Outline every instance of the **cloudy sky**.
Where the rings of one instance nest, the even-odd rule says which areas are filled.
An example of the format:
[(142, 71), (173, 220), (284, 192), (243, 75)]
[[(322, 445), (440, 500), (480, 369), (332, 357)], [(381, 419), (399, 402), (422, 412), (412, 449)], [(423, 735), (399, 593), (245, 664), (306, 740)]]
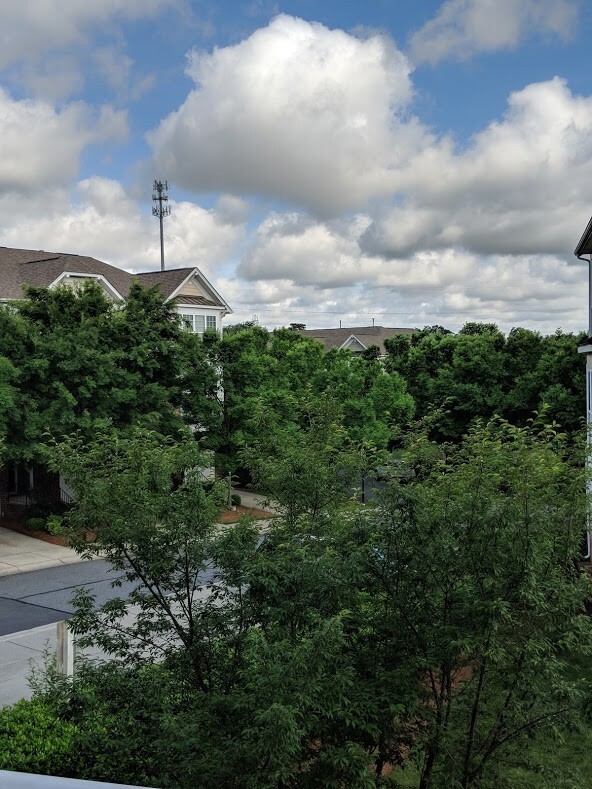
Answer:
[(423, 326), (438, 323), (455, 330), (468, 320), (495, 321), (504, 330), (521, 325), (547, 333), (586, 327), (587, 269), (572, 253), (592, 213), (592, 80), (587, 56), (592, 30), (592, 4), (587, 0), (386, 0), (311, 2), (307, 0), (21, 0), (0, 5), (0, 245), (86, 254), (134, 271), (160, 268), (158, 222), (151, 216), (153, 179), (169, 179), (172, 214), (164, 223), (167, 268), (198, 265), (235, 310), (231, 322), (254, 319), (270, 328), (300, 321), (312, 328), (345, 325)]

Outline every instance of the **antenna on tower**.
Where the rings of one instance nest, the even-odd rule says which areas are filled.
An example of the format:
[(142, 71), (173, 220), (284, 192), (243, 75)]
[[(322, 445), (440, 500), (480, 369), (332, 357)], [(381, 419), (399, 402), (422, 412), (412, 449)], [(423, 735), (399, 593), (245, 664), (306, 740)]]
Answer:
[(168, 197), (167, 193), (169, 186), (167, 181), (154, 180), (153, 185), (153, 189), (152, 200), (158, 203), (158, 207), (154, 205), (152, 211), (153, 216), (158, 217), (160, 226), (160, 240), (161, 262), (161, 271), (165, 270), (164, 261), (164, 249), (163, 226), (163, 218), (171, 214), (171, 210), (170, 206), (163, 206), (163, 202), (168, 202)]

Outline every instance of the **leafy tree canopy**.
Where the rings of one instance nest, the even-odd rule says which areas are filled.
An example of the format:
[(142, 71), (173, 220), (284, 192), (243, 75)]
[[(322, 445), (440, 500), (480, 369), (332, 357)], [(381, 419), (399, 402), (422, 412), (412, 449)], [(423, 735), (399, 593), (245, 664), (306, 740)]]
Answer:
[[(69, 474), (79, 503), (68, 519), (80, 552), (105, 555), (137, 588), (130, 601), (123, 598), (95, 608), (90, 591), (79, 594), (73, 626), (83, 644), (99, 644), (119, 662), (82, 670), (72, 687), (50, 679), (38, 696), (59, 720), (54, 731), (67, 731), (65, 762), (81, 777), (186, 787), (380, 786), (401, 778), (420, 789), (498, 785), (520, 742), (576, 724), (586, 709), (587, 687), (579, 660), (592, 653), (592, 625), (582, 611), (590, 595), (590, 578), (578, 572), (575, 561), (586, 510), (582, 464), (563, 435), (547, 425), (516, 428), (500, 420), (475, 426), (461, 445), (433, 443), (424, 433), (414, 434), (387, 470), (383, 500), (367, 508), (339, 499), (321, 469), (333, 457), (341, 464), (338, 423), (309, 411), (298, 427), (285, 428), (286, 454), (277, 457), (285, 475), (286, 515), (271, 522), (264, 540), (250, 521), (223, 529), (215, 525), (216, 491), (205, 491), (199, 473), (200, 458), (194, 442), (174, 444), (153, 433), (135, 431), (127, 440), (109, 432), (88, 447), (75, 437), (56, 448), (54, 462)], [(322, 513), (312, 513), (292, 468), (296, 444), (326, 497)], [(86, 530), (97, 535), (93, 543), (79, 539)], [(135, 618), (125, 620), (131, 603), (137, 608)]]
[(583, 336), (558, 332), (546, 337), (526, 329), (515, 328), (505, 338), (495, 324), (467, 323), (457, 335), (442, 332), (439, 326), (419, 331), (410, 336), (401, 335), (386, 340), (388, 370), (400, 373), (415, 404), (416, 417), (421, 419), (438, 412), (438, 418), (432, 418), (432, 434), (436, 439), (460, 441), (473, 420), (498, 415), (518, 425), (525, 425), (535, 412), (545, 412), (550, 422), (557, 421), (570, 433), (575, 433), (580, 429), (585, 409), (585, 362), (576, 349)]
[(313, 395), (334, 401), (331, 407), (339, 410), (346, 430), (353, 441), (370, 443), (380, 449), (386, 448), (398, 427), (409, 422), (413, 414), (413, 402), (399, 373), (387, 370), (373, 351), (358, 358), (346, 350), (324, 352), (321, 343), (288, 329), (278, 329), (271, 333), (260, 326), (242, 326), (224, 334), (216, 350), (219, 367), (222, 371), (224, 390), (224, 421), (221, 441), (223, 462), (230, 471), (240, 466), (240, 454), (243, 448), (257, 445), (259, 437), (253, 415), (261, 402), (275, 414), (273, 423), (277, 429), (297, 425), (301, 406)]
[(166, 434), (175, 434), (188, 423), (213, 430), (220, 422), (216, 369), (208, 362), (207, 350), (198, 337), (182, 330), (176, 315), (157, 289), (146, 289), (135, 283), (122, 307), (116, 307), (95, 283), (85, 283), (78, 289), (63, 287), (54, 289), (30, 288), (25, 299), (15, 304), (15, 309), (0, 309), (0, 435), (6, 436), (7, 454), (14, 459), (30, 460), (42, 456), (47, 431), (59, 436), (79, 429), (88, 438), (92, 438), (98, 426), (108, 424), (123, 430), (134, 424), (142, 424)]

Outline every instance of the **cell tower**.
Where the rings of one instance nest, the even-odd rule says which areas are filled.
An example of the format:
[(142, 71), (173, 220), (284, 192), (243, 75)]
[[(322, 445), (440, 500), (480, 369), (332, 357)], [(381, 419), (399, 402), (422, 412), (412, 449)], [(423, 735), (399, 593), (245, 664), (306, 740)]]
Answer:
[(164, 261), (164, 249), (163, 226), (163, 218), (170, 215), (171, 211), (171, 207), (163, 204), (168, 201), (168, 197), (167, 192), (169, 187), (167, 181), (154, 180), (153, 185), (153, 191), (152, 200), (158, 203), (158, 206), (153, 206), (152, 212), (154, 216), (159, 218), (160, 230), (161, 269), (163, 272), (165, 268)]

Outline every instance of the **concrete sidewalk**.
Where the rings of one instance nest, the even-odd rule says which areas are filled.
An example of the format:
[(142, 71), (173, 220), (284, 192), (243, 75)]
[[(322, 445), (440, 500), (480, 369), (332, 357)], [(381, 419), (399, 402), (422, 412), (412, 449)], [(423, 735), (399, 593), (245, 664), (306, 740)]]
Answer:
[[(13, 704), (22, 699), (29, 699), (32, 695), (32, 690), (29, 686), (28, 681), (35, 667), (43, 670), (47, 656), (56, 654), (58, 642), (57, 627), (59, 623), (55, 622), (43, 626), (0, 637), (0, 706)], [(80, 657), (101, 658), (107, 657), (97, 648), (82, 650), (77, 648), (75, 654)], [(134, 614), (130, 614), (124, 621), (130, 622)]]
[(57, 626), (55, 622), (44, 626), (0, 637), (0, 706), (14, 703), (22, 698), (30, 698), (32, 694), (27, 681), (31, 673), (32, 663), (41, 666), (43, 662), (43, 652), (47, 649), (55, 653), (57, 642)]
[(4, 528), (0, 526), (0, 576), (2, 576), (82, 561), (81, 557), (72, 549), (56, 545)]
[(263, 494), (257, 493), (247, 489), (235, 488), (234, 492), (241, 496), (241, 505), (248, 507), (251, 507), (269, 512), (270, 513), (275, 513), (277, 509), (277, 505), (271, 501)]

